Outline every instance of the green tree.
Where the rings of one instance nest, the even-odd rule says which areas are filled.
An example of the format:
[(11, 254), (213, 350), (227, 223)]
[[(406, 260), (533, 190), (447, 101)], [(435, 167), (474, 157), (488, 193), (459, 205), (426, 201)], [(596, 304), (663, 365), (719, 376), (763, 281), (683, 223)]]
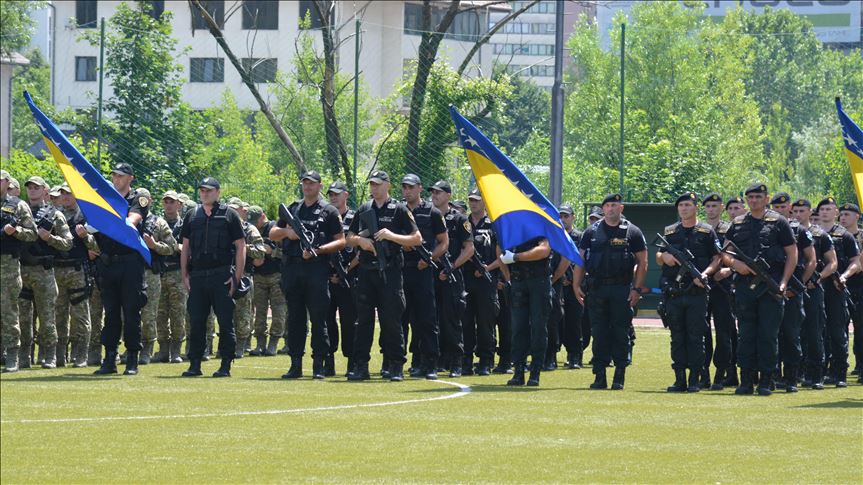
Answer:
[(44, 59), (37, 48), (25, 54), (31, 63), (19, 69), (14, 80), (14, 90), (12, 94), (12, 147), (26, 150), (41, 139), (41, 134), (35, 122), (25, 99), (21, 94), (25, 90), (29, 92), (37, 106), (50, 116), (53, 111), (53, 107), (50, 103), (50, 67)]
[(34, 27), (34, 22), (28, 14), (46, 7), (48, 1), (6, 0), (0, 3), (0, 55), (6, 56), (28, 45), (30, 42)]
[(505, 66), (496, 64), (492, 78), (498, 82), (510, 83), (512, 87), (512, 93), (506, 101), (505, 108), (497, 110), (484, 121), (492, 128), (485, 135), (497, 135), (500, 141), (500, 148), (506, 152), (511, 153), (526, 143), (535, 131), (541, 135), (548, 136), (550, 127), (551, 100), (548, 92), (535, 84), (532, 80), (521, 76), (508, 76), (507, 80), (502, 79), (506, 73)]

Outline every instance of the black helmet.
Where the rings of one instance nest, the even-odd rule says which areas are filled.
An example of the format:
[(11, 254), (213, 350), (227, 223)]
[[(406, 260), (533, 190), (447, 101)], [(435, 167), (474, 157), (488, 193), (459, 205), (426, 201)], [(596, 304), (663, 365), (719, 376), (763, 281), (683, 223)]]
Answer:
[(244, 276), (238, 280), (238, 287), (236, 288), (232, 298), (235, 300), (241, 299), (247, 295), (251, 289), (252, 283), (248, 276)]

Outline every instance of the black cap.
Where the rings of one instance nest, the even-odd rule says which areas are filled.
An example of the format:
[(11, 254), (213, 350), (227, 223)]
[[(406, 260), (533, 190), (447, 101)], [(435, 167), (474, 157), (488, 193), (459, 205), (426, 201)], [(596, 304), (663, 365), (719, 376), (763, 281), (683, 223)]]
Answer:
[(347, 192), (348, 190), (344, 182), (338, 181), (334, 181), (328, 188), (327, 193), (332, 192), (339, 194), (340, 193)]
[(415, 174), (409, 173), (404, 176), (401, 181), (402, 185), (410, 185), (412, 186), (421, 185), (421, 181), (419, 176)]
[(380, 170), (376, 170), (369, 175), (368, 181), (371, 182), (378, 183), (389, 182), (390, 180), (389, 175), (385, 172)]
[(594, 217), (599, 218), (605, 217), (603, 212), (599, 206), (593, 206), (590, 211), (588, 218)]
[(828, 196), (820, 201), (817, 206), (815, 210), (820, 210), (821, 207), (825, 205), (836, 205), (835, 199), (832, 197)]
[(573, 209), (570, 205), (566, 204), (561, 204), (558, 208), (558, 210), (560, 214), (565, 214), (571, 215), (575, 214)]
[(768, 191), (766, 185), (761, 183), (757, 183), (749, 186), (746, 190), (744, 194), (747, 195), (751, 193), (767, 193)]
[(132, 166), (127, 163), (119, 163), (112, 169), (112, 173), (118, 173), (120, 174), (134, 176), (134, 172)]
[(791, 202), (791, 198), (789, 194), (785, 192), (777, 192), (773, 197), (770, 202), (771, 205), (790, 203)]
[(602, 202), (602, 205), (605, 205), (606, 203), (613, 202), (622, 202), (623, 199), (621, 194), (617, 193), (613, 193), (615, 194), (610, 194), (605, 197)]
[(739, 204), (744, 205), (744, 200), (739, 196), (734, 196), (730, 198), (729, 198), (725, 205), (726, 210), (730, 205), (735, 203)]
[(456, 200), (451, 203), (452, 207), (456, 207), (462, 210), (467, 210), (467, 206), (465, 202), (461, 200)]
[(722, 203), (722, 197), (717, 193), (714, 192), (709, 194), (702, 200), (702, 205), (703, 205), (708, 202), (717, 202)]
[(300, 180), (303, 181), (308, 179), (309, 180), (320, 183), (322, 179), (321, 178), (320, 174), (316, 171), (312, 170), (308, 170), (301, 175)]
[(479, 189), (478, 188), (474, 188), (469, 192), (468, 199), (482, 200), (483, 198), (481, 193)]
[(218, 180), (212, 177), (206, 177), (199, 183), (198, 188), (216, 189), (220, 189), (220, 184)]
[(858, 215), (862, 212), (860, 212), (860, 208), (855, 204), (851, 203), (847, 203), (842, 205), (839, 209), (841, 211), (848, 211), (857, 213)]
[(451, 194), (452, 190), (450, 185), (447, 181), (443, 180), (439, 180), (433, 185), (428, 190), (436, 190), (445, 192)]
[(792, 207), (806, 207), (810, 208), (812, 207), (811, 203), (808, 199), (802, 198), (792, 203)]
[(686, 201), (690, 201), (694, 204), (697, 204), (698, 199), (697, 195), (693, 192), (687, 192), (682, 194), (677, 198), (675, 202), (675, 207), (681, 202)]

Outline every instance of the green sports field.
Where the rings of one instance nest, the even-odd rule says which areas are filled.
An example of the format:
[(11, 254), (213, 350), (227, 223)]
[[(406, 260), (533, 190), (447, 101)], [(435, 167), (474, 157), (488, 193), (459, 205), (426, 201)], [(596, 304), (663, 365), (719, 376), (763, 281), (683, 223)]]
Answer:
[[(1, 483), (128, 483), (445, 482), (846, 483), (863, 482), (863, 387), (855, 382), (847, 389), (805, 390), (791, 396), (779, 391), (771, 397), (733, 396), (733, 390), (671, 396), (663, 391), (671, 382), (667, 331), (640, 329), (632, 368), (628, 372), (625, 391), (589, 391), (590, 369), (544, 372), (540, 388), (506, 388), (504, 376), (470, 377), (434, 382), (412, 379), (397, 384), (379, 380), (350, 384), (343, 379), (284, 381), (279, 378), (289, 364), (286, 356), (247, 358), (236, 362), (232, 379), (179, 379), (184, 365), (155, 364), (143, 367), (140, 376), (96, 378), (90, 369), (28, 370), (1, 376)], [(206, 376), (219, 366), (213, 360), (205, 365)]]

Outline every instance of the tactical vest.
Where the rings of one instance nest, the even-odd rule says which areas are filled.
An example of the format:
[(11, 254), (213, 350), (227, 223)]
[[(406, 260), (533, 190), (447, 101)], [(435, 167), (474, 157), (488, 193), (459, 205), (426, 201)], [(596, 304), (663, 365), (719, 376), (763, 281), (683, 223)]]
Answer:
[[(664, 236), (674, 248), (683, 251), (691, 251), (693, 258), (693, 262), (699, 270), (704, 271), (710, 263), (712, 259), (711, 247), (714, 247), (715, 242), (710, 235), (712, 230), (710, 225), (702, 222), (698, 222), (687, 235), (686, 229), (681, 222), (667, 226), (664, 230)], [(662, 265), (662, 274), (663, 278), (672, 278), (676, 276), (680, 270), (680, 266), (672, 266)]]
[[(808, 233), (807, 229), (801, 226), (798, 221), (790, 221), (789, 223), (794, 235), (795, 243), (799, 242), (803, 238), (811, 238), (811, 233), (807, 234)], [(794, 273), (798, 278), (802, 277), (803, 271), (805, 267), (805, 263), (804, 250), (799, 247), (799, 244), (794, 244), (797, 248), (797, 262)]]
[[(281, 264), (281, 258), (274, 258), (272, 254), (265, 254), (264, 261), (262, 265), (255, 268), (255, 274), (268, 275), (280, 272)], [(261, 230), (261, 235), (265, 243), (271, 247), (272, 247), (269, 237), (272, 228), (276, 226), (276, 221), (268, 221)]]
[[(288, 209), (304, 228), (310, 231), (312, 235), (312, 243), (315, 247), (323, 245), (331, 241), (332, 237), (324, 232), (323, 220), (326, 215), (324, 208), (327, 204), (320, 201), (316, 202), (313, 214), (314, 220), (305, 220), (300, 217), (300, 210), (304, 205), (304, 200), (298, 200), (290, 205)], [(302, 258), (302, 248), (299, 240), (292, 240), (286, 237), (282, 243), (283, 253), (286, 257), (295, 258)]]
[(0, 254), (9, 254), (18, 257), (21, 253), (22, 245), (21, 241), (14, 237), (6, 234), (2, 229), (7, 224), (17, 225), (19, 221), (16, 220), (17, 207), (20, 201), (18, 197), (8, 196), (0, 208), (2, 212), (2, 223), (0, 223)]
[(831, 237), (836, 254), (838, 266), (838, 270), (840, 273), (845, 271), (850, 263), (850, 259), (851, 255), (847, 254), (844, 242), (844, 237), (847, 232), (845, 228), (838, 224), (834, 224), (828, 232), (828, 235)]
[(587, 270), (591, 277), (599, 279), (619, 278), (623, 281), (631, 282), (635, 260), (629, 246), (629, 237), (631, 224), (623, 219), (617, 227), (608, 226), (611, 231), (609, 236), (603, 228), (601, 219), (592, 225), (593, 230), (588, 251)]
[(58, 251), (58, 260), (76, 261), (85, 262), (89, 260), (87, 247), (83, 239), (77, 236), (74, 232), (77, 225), (83, 225), (87, 223), (82, 211), (77, 207), (75, 214), (68, 218), (67, 221), (70, 229), (73, 233), (73, 247), (68, 252)]
[[(378, 229), (386, 228), (392, 230), (394, 226), (394, 219), (397, 212), (397, 202), (390, 198), (379, 212), (377, 212), (378, 224)], [(389, 266), (395, 265), (402, 266), (404, 259), (401, 245), (388, 241), (383, 241), (383, 245), (385, 249), (387, 262)], [(377, 268), (377, 258), (368, 251), (360, 251), (360, 262), (363, 268)], [(374, 200), (369, 200), (362, 205), (356, 212), (355, 217), (368, 210), (376, 210), (373, 208)], [(361, 232), (367, 230), (361, 220), (359, 226)], [(373, 234), (364, 235), (364, 237), (373, 238)]]
[[(432, 227), (431, 216), (433, 205), (430, 201), (420, 200), (420, 204), (414, 209), (407, 208), (412, 211), (415, 221), (422, 238), (422, 244), (429, 252), (433, 251), (437, 244), (436, 235), (432, 233)], [(410, 251), (405, 254), (405, 261), (409, 263), (417, 263), (420, 258), (416, 251)]]
[(823, 238), (826, 234), (820, 226), (816, 225), (810, 225), (809, 230), (813, 237), (813, 247), (816, 253), (817, 269), (819, 271), (823, 268), (825, 248), (823, 244)]
[(771, 272), (781, 274), (786, 258), (784, 249), (778, 240), (779, 232), (778, 222), (780, 221), (781, 215), (774, 211), (767, 209), (762, 220), (762, 225), (757, 234), (755, 230), (755, 220), (750, 213), (738, 217), (732, 222), (736, 227), (733, 242), (747, 255), (753, 258), (763, 257), (771, 267)]
[(234, 245), (229, 236), (227, 216), (228, 206), (222, 203), (212, 208), (211, 217), (207, 217), (202, 204), (198, 204), (190, 222), (190, 243), (191, 265), (193, 269), (209, 269), (231, 265), (234, 259)]
[[(167, 256), (161, 256), (163, 271), (167, 272), (179, 270), (180, 266), (180, 251), (176, 251), (172, 254)], [(183, 223), (183, 219), (179, 214), (173, 224), (166, 219), (166, 221), (171, 229), (174, 237), (177, 240), (178, 244), (182, 244), (181, 234)]]
[[(51, 266), (53, 263), (53, 259), (59, 255), (59, 251), (53, 248), (40, 238), (37, 237), (36, 241), (24, 243), (24, 247), (21, 256), (21, 263), (28, 266), (39, 265)], [(49, 204), (44, 204), (34, 215), (34, 222), (38, 228), (41, 222), (45, 221), (49, 221), (53, 224), (54, 218), (57, 211), (53, 205)]]
[[(162, 274), (164, 271), (164, 256), (158, 254), (155, 250), (151, 250), (151, 271), (155, 274)], [(158, 216), (154, 214), (150, 213), (144, 221), (144, 226), (146, 229), (155, 240), (154, 232), (155, 232)]]
[[(510, 265), (510, 270), (511, 278), (516, 281), (543, 276), (550, 276), (549, 266), (550, 261), (555, 253), (552, 251), (549, 257), (533, 261), (516, 261)], [(536, 238), (515, 247), (512, 251), (516, 253), (526, 252), (536, 247)]]

